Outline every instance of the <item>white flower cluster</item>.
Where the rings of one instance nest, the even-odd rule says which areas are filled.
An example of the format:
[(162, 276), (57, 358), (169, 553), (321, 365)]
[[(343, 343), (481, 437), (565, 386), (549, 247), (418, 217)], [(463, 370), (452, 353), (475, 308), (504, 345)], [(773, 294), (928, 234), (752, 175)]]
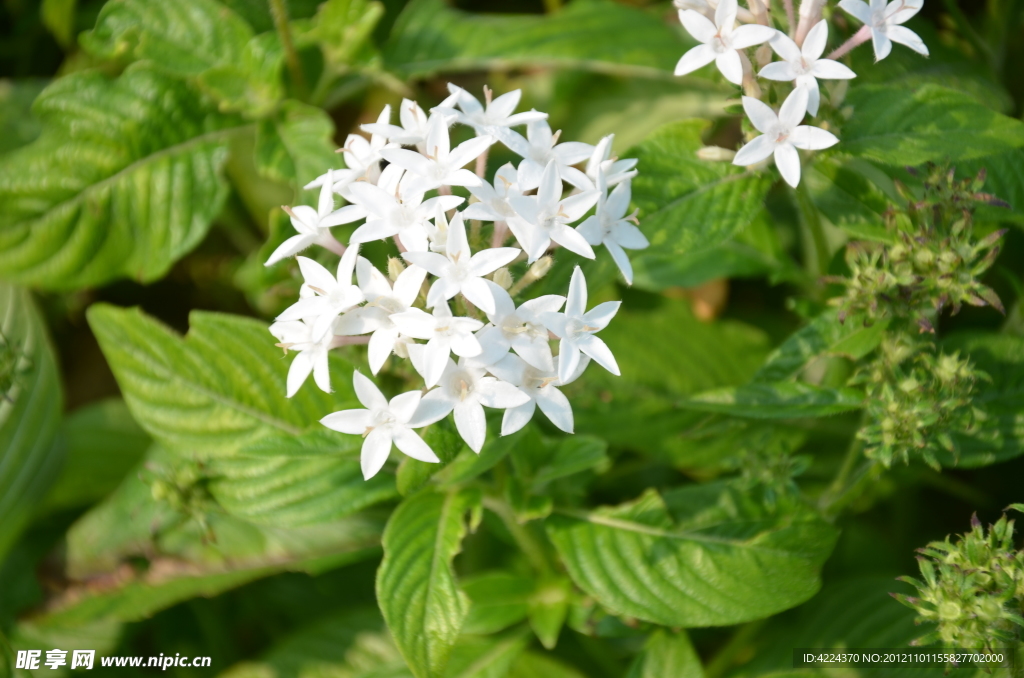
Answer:
[[(773, 156), (778, 170), (786, 182), (796, 188), (802, 175), (798, 149), (821, 150), (840, 142), (833, 134), (822, 128), (801, 124), (806, 115), (817, 116), (821, 98), (818, 79), (841, 80), (857, 77), (853, 70), (834, 60), (871, 38), (877, 61), (889, 55), (894, 40), (926, 56), (929, 52), (920, 37), (902, 25), (921, 10), (924, 0), (870, 0), (870, 5), (862, 0), (841, 0), (838, 5), (865, 25), (827, 58), (823, 58), (828, 38), (828, 23), (820, 17), (827, 0), (802, 0), (798, 24), (791, 0), (784, 0), (790, 20), (790, 35), (771, 27), (764, 0), (749, 0), (749, 10), (739, 8), (736, 0), (675, 0), (681, 23), (700, 44), (683, 55), (675, 69), (676, 76), (685, 75), (713, 62), (727, 80), (744, 88), (743, 106), (754, 128), (762, 133), (734, 154), (733, 163), (740, 166), (756, 165)], [(771, 53), (762, 47), (755, 57), (763, 65), (757, 76), (770, 80), (794, 83), (794, 87), (777, 113), (763, 101), (746, 49), (766, 44), (782, 59), (769, 63)]]
[[(293, 396), (311, 373), (320, 389), (330, 392), (328, 351), (343, 344), (367, 343), (370, 371), (376, 375), (391, 355), (409, 359), (427, 387), (386, 400), (370, 379), (357, 371), (353, 376), (355, 391), (364, 408), (328, 414), (321, 422), (332, 430), (364, 436), (361, 459), (365, 479), (380, 471), (394, 445), (409, 457), (434, 463), (440, 460), (414, 430), (453, 414), (457, 430), (470, 448), (479, 453), (487, 435), (484, 407), (503, 409), (502, 436), (520, 430), (539, 408), (561, 431), (573, 432), (573, 409), (558, 388), (576, 380), (591, 360), (614, 374), (620, 373), (613, 354), (596, 334), (610, 323), (621, 302), (605, 302), (588, 311), (586, 281), (578, 266), (572, 275), (567, 297), (550, 294), (518, 303), (512, 298), (551, 269), (550, 250), (558, 246), (583, 257), (595, 258), (594, 246), (604, 245), (629, 284), (633, 273), (625, 250), (649, 246), (628, 209), (636, 161), (613, 158), (610, 135), (596, 145), (558, 141), (543, 112), (514, 112), (521, 96), (518, 90), (493, 98), (486, 87), (484, 104), (463, 89), (449, 84), (450, 96), (427, 115), (414, 101), (402, 101), (399, 126), (392, 124), (390, 107), (385, 107), (376, 123), (361, 126), (370, 138), (350, 134), (343, 150), (347, 169), (329, 171), (306, 186), (320, 189), (318, 208), (303, 206), (285, 208), (297, 233), (270, 255), (268, 266), (316, 244), (341, 255), (336, 275), (308, 257), (296, 257), (304, 280), (298, 301), (281, 314), (270, 328), (280, 347), (296, 352), (287, 377), (287, 396)], [(403, 261), (391, 258), (386, 275), (359, 254), (359, 244), (393, 238)], [(523, 159), (498, 168), (491, 183), (485, 179), (488, 150), (498, 141)], [(346, 248), (333, 237), (331, 227), (360, 221)], [(456, 122), (472, 128), (476, 136), (453, 147), (449, 131)], [(508, 267), (516, 265), (526, 270), (516, 283)], [(451, 190), (460, 186), (470, 193), (469, 204)], [(335, 209), (335, 193), (349, 204)], [(510, 129), (526, 124), (526, 137)], [(558, 355), (552, 353), (551, 341), (558, 340)], [(510, 236), (518, 247), (504, 246)], [(493, 224), (485, 235), (482, 223)]]

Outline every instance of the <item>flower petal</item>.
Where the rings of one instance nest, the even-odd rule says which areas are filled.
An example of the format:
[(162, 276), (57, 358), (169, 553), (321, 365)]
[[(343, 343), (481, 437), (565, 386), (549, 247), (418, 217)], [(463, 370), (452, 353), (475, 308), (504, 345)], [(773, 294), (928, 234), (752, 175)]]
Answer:
[(823, 19), (808, 31), (805, 37), (802, 48), (802, 55), (808, 62), (812, 62), (820, 58), (824, 52), (827, 43), (828, 33), (828, 22)]
[(621, 304), (621, 301), (611, 301), (600, 303), (581, 317), (588, 327), (594, 327), (598, 329), (590, 330), (591, 331), (598, 331), (605, 328), (616, 314)]
[(743, 71), (741, 59), (738, 52), (734, 50), (729, 50), (717, 55), (715, 61), (719, 70), (728, 81), (736, 85), (741, 85), (743, 76)]
[(517, 248), (507, 247), (482, 249), (470, 258), (470, 270), (473, 275), (481, 277), (491, 273), (497, 269), (510, 263), (520, 254), (521, 250)]
[(681, 57), (676, 66), (673, 74), (680, 77), (691, 73), (711, 63), (716, 57), (716, 53), (710, 45), (705, 44), (701, 44), (689, 50)]
[(455, 401), (448, 398), (442, 389), (434, 389), (422, 397), (416, 411), (407, 426), (411, 428), (419, 428), (436, 422), (448, 415), (454, 407)]
[(317, 237), (316, 235), (299, 234), (291, 237), (284, 241), (271, 255), (266, 262), (264, 266), (271, 266), (286, 258), (290, 257), (304, 250), (314, 243)]
[(482, 448), (486, 435), (486, 420), (482, 404), (474, 400), (467, 400), (458, 403), (454, 409), (454, 416), (456, 427), (460, 435), (466, 443), (474, 452), (479, 453)]
[(767, 133), (774, 126), (778, 123), (779, 119), (774, 110), (766, 104), (755, 98), (751, 97), (743, 96), (742, 99), (743, 108), (755, 129), (763, 133)]
[(419, 405), (422, 395), (420, 391), (416, 390), (403, 393), (396, 396), (389, 402), (388, 407), (396, 421), (404, 425), (411, 420)]
[(535, 397), (536, 402), (541, 410), (556, 427), (567, 433), (573, 433), (574, 425), (573, 413), (569, 400), (563, 393), (553, 386), (550, 385), (539, 390)]
[(633, 271), (631, 263), (627, 254), (618, 243), (611, 239), (606, 239), (604, 243), (606, 248), (622, 274), (627, 285), (631, 285), (633, 281)]
[(399, 335), (399, 331), (396, 327), (378, 328), (371, 336), (368, 345), (368, 362), (372, 373), (377, 374), (392, 352)]
[(891, 53), (892, 47), (892, 43), (887, 35), (883, 31), (876, 29), (871, 29), (872, 41), (876, 62), (885, 58)]
[(759, 71), (759, 77), (771, 80), (787, 82), (797, 79), (797, 74), (791, 63), (784, 61), (778, 61), (769, 64)]
[(717, 33), (717, 28), (709, 19), (700, 13), (692, 9), (680, 10), (678, 14), (680, 22), (689, 33), (693, 37), (701, 43), (710, 43)]
[(559, 343), (558, 366), (559, 367), (558, 376), (560, 381), (565, 382), (570, 378), (578, 365), (580, 360), (580, 351), (575, 342), (562, 338)]
[(440, 460), (429, 445), (423, 441), (421, 437), (405, 426), (392, 426), (392, 432), (395, 446), (402, 452), (411, 458), (430, 463), (439, 463)]
[(831, 147), (839, 142), (838, 138), (828, 131), (812, 126), (797, 126), (788, 138), (789, 142), (795, 147), (806, 150), (819, 150)]
[(762, 134), (746, 144), (739, 150), (733, 160), (733, 164), (739, 166), (747, 166), (755, 164), (762, 161), (771, 155), (776, 146), (775, 141), (766, 134)]
[(811, 72), (813, 76), (823, 79), (851, 79), (856, 77), (856, 73), (844, 64), (833, 60), (825, 59), (820, 59), (815, 62)]
[(380, 471), (389, 456), (392, 445), (392, 432), (388, 429), (376, 428), (369, 433), (364, 440), (361, 451), (361, 468), (365, 480), (369, 480)]
[(523, 428), (532, 418), (536, 409), (536, 404), (533, 400), (529, 400), (528, 402), (517, 407), (506, 409), (502, 420), (501, 435), (504, 436), (509, 435)]
[(789, 130), (800, 124), (807, 112), (809, 95), (807, 89), (802, 87), (798, 87), (791, 92), (782, 105), (779, 114), (779, 120), (782, 126)]
[(766, 26), (755, 24), (748, 24), (739, 27), (732, 31), (731, 36), (731, 44), (734, 49), (745, 49), (752, 46), (762, 44), (769, 41), (779, 33), (776, 29)]
[(859, 20), (863, 23), (869, 25), (871, 24), (871, 11), (868, 5), (862, 0), (840, 0), (839, 7)]
[(471, 277), (462, 281), (461, 288), (461, 292), (466, 299), (489, 315), (494, 314), (496, 309), (494, 297), (491, 288), (487, 285), (488, 281), (478, 277)]
[(357, 371), (353, 373), (353, 384), (356, 395), (360, 403), (369, 410), (387, 409), (388, 402), (374, 383), (364, 375)]
[(890, 26), (887, 31), (887, 35), (890, 40), (900, 43), (925, 56), (929, 56), (929, 50), (921, 38), (915, 33), (909, 29), (903, 26), (895, 25), (897, 26)]
[(620, 372), (614, 356), (603, 340), (593, 335), (584, 335), (578, 340), (579, 350), (587, 355), (600, 365), (613, 374), (619, 376)]
[(787, 35), (780, 31), (776, 31), (776, 33), (771, 39), (769, 44), (774, 51), (784, 60), (788, 62), (799, 62), (803, 55), (799, 46)]
[(775, 161), (776, 165), (785, 181), (794, 188), (799, 184), (801, 173), (800, 158), (796, 149), (791, 143), (784, 143), (776, 146), (774, 153)]
[(332, 413), (325, 416), (319, 422), (326, 427), (338, 432), (355, 435), (362, 435), (371, 424), (371, 420), (370, 411), (365, 409), (351, 409)]
[(478, 387), (479, 399), (482, 404), (488, 407), (503, 409), (520, 406), (530, 400), (530, 396), (515, 386), (507, 382), (492, 378), (484, 378)]

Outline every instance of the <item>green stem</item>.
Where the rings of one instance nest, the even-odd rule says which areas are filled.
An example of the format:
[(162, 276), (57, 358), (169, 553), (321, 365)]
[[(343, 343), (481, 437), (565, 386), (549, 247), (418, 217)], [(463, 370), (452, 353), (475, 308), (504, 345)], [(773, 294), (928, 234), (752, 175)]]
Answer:
[(830, 255), (828, 243), (824, 231), (824, 227), (820, 213), (812, 201), (806, 181), (802, 181), (794, 191), (801, 220), (801, 224), (805, 232), (805, 239), (809, 240), (813, 252), (807, 252), (808, 267), (816, 275), (823, 275), (827, 273), (830, 261)]
[(857, 461), (861, 454), (863, 447), (863, 441), (858, 438), (854, 438), (849, 447), (841, 465), (835, 477), (829, 487), (823, 494), (819, 501), (819, 506), (825, 511), (845, 490), (849, 481), (849, 476), (853, 471)]
[(484, 507), (496, 514), (502, 521), (519, 547), (535, 569), (544, 574), (550, 573), (553, 569), (548, 559), (546, 551), (543, 545), (526, 527), (518, 522), (510, 505), (502, 499), (486, 494), (482, 499)]
[(268, 0), (276, 31), (279, 35), (285, 54), (287, 66), (300, 99), (307, 99), (308, 91), (301, 65), (291, 35), (287, 9), (283, 0)]

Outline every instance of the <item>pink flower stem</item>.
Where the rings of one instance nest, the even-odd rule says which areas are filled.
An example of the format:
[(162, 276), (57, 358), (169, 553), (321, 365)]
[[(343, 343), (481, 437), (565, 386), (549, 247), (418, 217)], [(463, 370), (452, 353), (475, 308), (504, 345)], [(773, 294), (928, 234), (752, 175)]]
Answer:
[(399, 252), (403, 253), (407, 251), (401, 242), (397, 234), (393, 236), (393, 240)]
[(475, 167), (475, 172), (477, 176), (483, 179), (486, 177), (486, 171), (489, 151), (489, 147), (479, 156), (477, 157)]
[(332, 252), (340, 256), (344, 254), (346, 247), (336, 239), (331, 232), (326, 230), (321, 232), (316, 242), (320, 245)]
[(506, 222), (501, 221), (499, 222), (495, 222), (493, 230), (491, 247), (494, 248), (502, 247), (507, 237), (508, 229)]
[(871, 39), (871, 29), (867, 26), (862, 26), (859, 30), (844, 43), (825, 58), (835, 60), (847, 54), (855, 48)]
[(811, 28), (821, 20), (823, 5), (825, 4), (824, 0), (802, 0), (799, 11), (799, 21), (794, 39), (798, 46), (802, 46), (803, 42)]
[(783, 0), (783, 2), (787, 19), (788, 29), (789, 36), (792, 38), (795, 34), (796, 26), (796, 20), (793, 0)]

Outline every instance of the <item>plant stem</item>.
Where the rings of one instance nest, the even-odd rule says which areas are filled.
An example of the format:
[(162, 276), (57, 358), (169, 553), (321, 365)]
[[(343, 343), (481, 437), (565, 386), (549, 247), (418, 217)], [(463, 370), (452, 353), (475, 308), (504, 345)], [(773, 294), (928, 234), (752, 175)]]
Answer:
[(829, 487), (822, 495), (819, 501), (819, 507), (824, 511), (830, 507), (845, 491), (850, 476), (863, 449), (863, 441), (855, 437), (848, 449), (838, 472)]
[(307, 99), (308, 91), (301, 65), (292, 40), (287, 10), (283, 0), (269, 0), (270, 8), (276, 30), (280, 38), (285, 55), (288, 68), (297, 91), (302, 99)]
[(814, 267), (813, 273), (820, 276), (827, 273), (830, 261), (830, 255), (829, 248), (820, 214), (812, 200), (805, 181), (801, 181), (795, 191), (796, 201), (805, 235), (810, 241), (813, 251), (813, 256), (809, 251), (807, 255), (809, 268)]
[(836, 60), (844, 56), (858, 46), (868, 41), (871, 37), (871, 29), (867, 26), (862, 26), (858, 31), (839, 47), (828, 55), (827, 59)]
[(517, 544), (534, 568), (543, 573), (550, 573), (552, 569), (544, 547), (526, 527), (518, 522), (510, 505), (502, 499), (489, 495), (484, 495), (482, 502), (484, 507), (496, 514), (503, 522)]
[(787, 19), (788, 33), (791, 38), (795, 37), (796, 25), (796, 20), (793, 2), (793, 0), (783, 0), (783, 2)]

